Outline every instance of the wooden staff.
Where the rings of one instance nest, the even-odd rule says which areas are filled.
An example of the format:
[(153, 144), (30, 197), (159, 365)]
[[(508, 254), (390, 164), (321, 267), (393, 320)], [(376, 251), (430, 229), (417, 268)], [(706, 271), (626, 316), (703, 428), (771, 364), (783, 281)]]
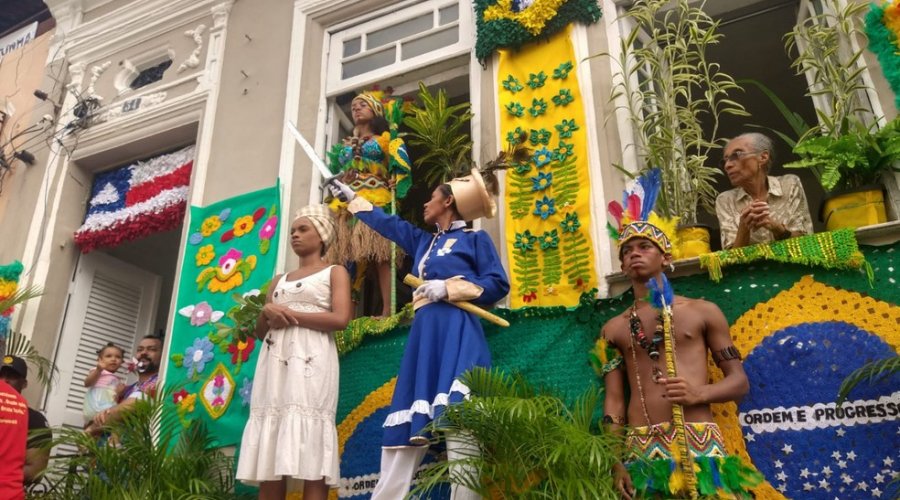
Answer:
[[(491, 323), (504, 327), (509, 327), (509, 322), (498, 316), (489, 312), (484, 309), (466, 301), (454, 301), (446, 300), (444, 301), (465, 311), (470, 312), (483, 319)], [(421, 286), (425, 281), (411, 274), (407, 274), (403, 280), (404, 283), (415, 288)]]

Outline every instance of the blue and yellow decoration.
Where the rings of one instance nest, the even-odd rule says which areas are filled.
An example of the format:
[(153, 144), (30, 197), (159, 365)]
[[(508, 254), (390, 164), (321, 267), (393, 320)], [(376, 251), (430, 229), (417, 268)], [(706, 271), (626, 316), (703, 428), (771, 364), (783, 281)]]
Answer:
[[(798, 498), (811, 499), (854, 498), (896, 498), (898, 485), (889, 486), (890, 479), (900, 472), (900, 456), (895, 445), (900, 425), (900, 375), (875, 385), (858, 387), (843, 406), (837, 407), (834, 402), (842, 380), (865, 362), (897, 355), (900, 345), (900, 306), (829, 286), (806, 276), (790, 288), (748, 310), (733, 325), (731, 331), (737, 347), (745, 354), (744, 367), (751, 384), (750, 394), (739, 403), (714, 405), (716, 420), (722, 430), (729, 451), (754, 464), (769, 481), (755, 490), (756, 498), (768, 499)], [(715, 381), (721, 379), (721, 373), (710, 359), (710, 370)]]

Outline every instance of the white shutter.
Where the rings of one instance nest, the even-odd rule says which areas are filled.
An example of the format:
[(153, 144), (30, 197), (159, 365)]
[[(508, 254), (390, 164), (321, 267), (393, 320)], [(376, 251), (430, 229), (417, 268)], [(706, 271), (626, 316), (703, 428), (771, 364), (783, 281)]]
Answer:
[(151, 332), (159, 295), (160, 277), (104, 254), (97, 252), (81, 257), (72, 285), (62, 332), (57, 348), (55, 363), (60, 372), (59, 382), (48, 395), (47, 415), (51, 425), (83, 426), (83, 402), (86, 391), (83, 381), (88, 372), (96, 363), (97, 351), (110, 341), (126, 350), (126, 359), (130, 358), (137, 340)]

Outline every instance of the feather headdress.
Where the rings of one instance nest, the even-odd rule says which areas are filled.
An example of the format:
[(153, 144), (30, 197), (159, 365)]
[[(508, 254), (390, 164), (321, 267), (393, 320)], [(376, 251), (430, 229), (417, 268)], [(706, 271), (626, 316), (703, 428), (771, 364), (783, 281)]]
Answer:
[(608, 208), (610, 219), (607, 225), (610, 236), (616, 241), (619, 248), (628, 241), (635, 238), (646, 238), (658, 246), (663, 252), (673, 254), (676, 258), (677, 246), (674, 240), (677, 218), (662, 218), (653, 210), (661, 188), (661, 171), (657, 169), (652, 169), (630, 182), (624, 191), (622, 202), (614, 201), (610, 202)]

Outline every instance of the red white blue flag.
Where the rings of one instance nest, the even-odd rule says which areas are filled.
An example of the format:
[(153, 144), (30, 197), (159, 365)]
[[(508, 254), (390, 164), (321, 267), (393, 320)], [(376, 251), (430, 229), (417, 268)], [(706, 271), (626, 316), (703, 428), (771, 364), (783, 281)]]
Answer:
[(75, 234), (75, 240), (83, 252), (87, 253), (99, 247), (111, 247), (155, 233), (174, 229), (182, 223), (184, 217), (194, 155), (194, 145), (183, 149), (95, 175), (88, 208), (84, 223)]

